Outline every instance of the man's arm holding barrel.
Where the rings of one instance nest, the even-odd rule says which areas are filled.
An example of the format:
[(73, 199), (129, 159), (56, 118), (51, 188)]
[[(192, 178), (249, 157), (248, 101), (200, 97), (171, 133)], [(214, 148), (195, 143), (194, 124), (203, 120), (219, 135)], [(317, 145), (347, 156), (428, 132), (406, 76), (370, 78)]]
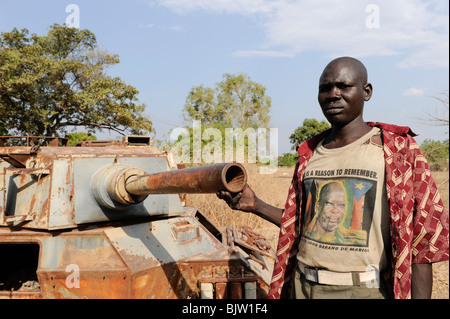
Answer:
[(253, 213), (262, 218), (280, 227), (283, 210), (279, 208), (270, 205), (258, 198), (248, 184), (247, 184), (245, 188), (240, 192), (236, 194), (232, 194), (226, 191), (221, 191), (217, 192), (218, 198), (223, 199), (227, 203), (229, 207), (235, 210), (240, 210), (240, 211)]

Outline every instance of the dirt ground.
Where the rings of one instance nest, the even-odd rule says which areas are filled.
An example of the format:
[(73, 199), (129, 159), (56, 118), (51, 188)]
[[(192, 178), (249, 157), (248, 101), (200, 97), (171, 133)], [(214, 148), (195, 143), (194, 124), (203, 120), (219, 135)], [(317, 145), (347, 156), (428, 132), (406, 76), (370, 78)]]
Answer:
[[(255, 215), (233, 211), (221, 200), (217, 199), (216, 195), (212, 194), (201, 194), (197, 195), (188, 195), (186, 204), (198, 207), (200, 211), (206, 215), (219, 226), (234, 225), (238, 226), (245, 225), (249, 226), (258, 233), (263, 234), (270, 243), (274, 249), (277, 242), (279, 228), (263, 220)], [(270, 204), (279, 207), (283, 208), (293, 173), (293, 167), (289, 168), (280, 168), (273, 174), (261, 174), (260, 169), (257, 165), (245, 164), (248, 175), (248, 183), (260, 198)], [(432, 299), (449, 299), (449, 262), (433, 263), (433, 286)], [(449, 176), (447, 171), (445, 172), (431, 172), (434, 178), (438, 187), (448, 214), (449, 200)]]

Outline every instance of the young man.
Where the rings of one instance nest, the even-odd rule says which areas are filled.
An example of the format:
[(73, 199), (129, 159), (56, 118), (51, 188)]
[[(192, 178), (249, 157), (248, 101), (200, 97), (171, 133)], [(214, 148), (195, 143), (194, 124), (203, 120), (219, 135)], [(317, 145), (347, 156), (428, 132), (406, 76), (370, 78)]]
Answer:
[(413, 138), (415, 134), (408, 128), (379, 123), (366, 123), (363, 119), (363, 106), (372, 97), (372, 86), (367, 80), (367, 70), (360, 61), (346, 56), (329, 62), (320, 77), (318, 99), (323, 113), (332, 126), (330, 130), (322, 133), (301, 144), (298, 148), (299, 157), (284, 210), (269, 205), (260, 200), (248, 186), (236, 196), (223, 192), (216, 194), (234, 209), (253, 213), (281, 227), (270, 293), (271, 298), (389, 298), (430, 298), (432, 287), (432, 270), (431, 263), (448, 260), (448, 215), (443, 205), (425, 159)]

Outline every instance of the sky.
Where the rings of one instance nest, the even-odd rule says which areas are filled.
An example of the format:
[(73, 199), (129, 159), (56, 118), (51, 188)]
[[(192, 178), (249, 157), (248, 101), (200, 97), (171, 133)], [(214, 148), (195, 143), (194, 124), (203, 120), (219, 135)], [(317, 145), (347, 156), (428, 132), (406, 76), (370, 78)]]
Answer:
[(39, 35), (46, 35), (51, 25), (68, 23), (81, 29), (88, 29), (96, 35), (99, 48), (120, 56), (120, 64), (110, 67), (108, 74), (119, 77), (139, 90), (139, 102), (146, 104), (146, 113), (152, 121), (156, 132), (155, 139), (165, 139), (176, 126), (186, 126), (181, 113), (191, 87), (201, 85), (213, 87), (222, 80), (225, 73), (243, 73), (266, 88), (266, 93), (272, 100), (270, 127), (278, 128), (278, 154), (292, 152), (289, 137), (307, 118), (325, 120), (317, 101), (318, 80), (323, 69), (332, 59), (341, 56), (352, 56), (362, 61), (368, 70), (369, 81), (374, 87), (373, 98), (365, 105), (364, 120), (410, 126), (418, 136), (416, 140), (421, 144), (425, 139), (442, 140), (448, 138), (448, 128), (422, 124), (429, 114), (442, 113), (446, 110), (436, 97), (445, 98), (449, 88), (449, 4), (447, 0), (252, 0), (89, 0), (65, 0), (15, 1), (0, 0), (0, 32), (8, 32), (15, 28), (25, 28)]

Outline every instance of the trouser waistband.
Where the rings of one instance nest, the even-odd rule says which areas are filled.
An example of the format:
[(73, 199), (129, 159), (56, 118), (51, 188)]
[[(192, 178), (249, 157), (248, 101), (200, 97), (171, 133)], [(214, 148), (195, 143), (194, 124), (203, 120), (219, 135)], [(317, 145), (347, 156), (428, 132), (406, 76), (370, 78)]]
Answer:
[(369, 282), (373, 282), (373, 285), (379, 286), (379, 280), (376, 269), (371, 269), (370, 271), (362, 272), (335, 272), (317, 268), (307, 266), (299, 262), (298, 266), (300, 270), (305, 276), (307, 280), (321, 284), (332, 285), (361, 286), (361, 283)]

